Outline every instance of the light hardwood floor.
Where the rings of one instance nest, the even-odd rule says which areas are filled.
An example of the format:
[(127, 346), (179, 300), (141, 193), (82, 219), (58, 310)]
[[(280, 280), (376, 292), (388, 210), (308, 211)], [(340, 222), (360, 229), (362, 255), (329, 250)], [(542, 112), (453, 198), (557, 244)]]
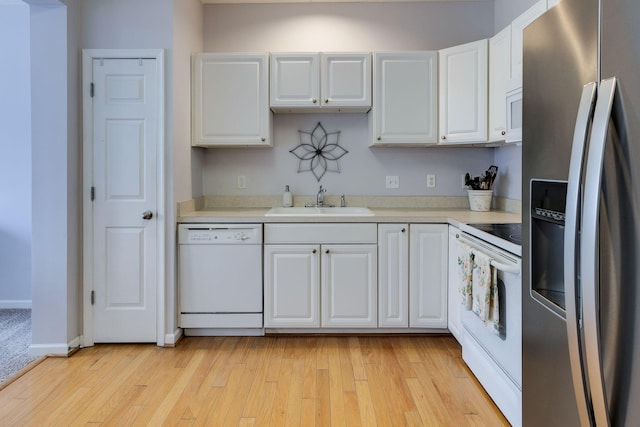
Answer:
[(99, 345), (81, 350), (69, 358), (48, 358), (0, 392), (0, 426), (123, 426), (127, 425), (218, 426), (499, 426), (508, 424), (461, 359), (461, 348), (451, 336), (371, 336), (349, 337), (323, 336), (273, 336), (267, 337), (191, 337), (183, 339), (175, 348), (159, 348), (153, 345)]

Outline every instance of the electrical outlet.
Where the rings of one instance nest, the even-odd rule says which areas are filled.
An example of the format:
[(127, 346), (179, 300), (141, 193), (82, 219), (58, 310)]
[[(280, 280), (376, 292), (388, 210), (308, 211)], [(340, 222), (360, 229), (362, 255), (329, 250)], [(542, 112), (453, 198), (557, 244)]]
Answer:
[(432, 174), (428, 174), (430, 175), (427, 175), (427, 187), (430, 188), (435, 188), (436, 186), (436, 175)]
[(399, 177), (397, 176), (386, 176), (386, 188), (399, 188)]
[(238, 175), (237, 178), (237, 189), (245, 189), (247, 188), (246, 183), (246, 176), (242, 175)]

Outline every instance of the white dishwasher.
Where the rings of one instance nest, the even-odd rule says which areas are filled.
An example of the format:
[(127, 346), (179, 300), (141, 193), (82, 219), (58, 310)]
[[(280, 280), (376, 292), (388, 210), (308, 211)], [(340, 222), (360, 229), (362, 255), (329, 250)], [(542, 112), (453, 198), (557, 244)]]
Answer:
[(185, 329), (186, 335), (216, 335), (216, 333), (204, 333), (202, 328), (225, 329), (248, 328), (263, 328), (262, 229), (262, 224), (180, 224), (178, 228), (179, 256), (179, 303), (180, 311), (179, 326)]

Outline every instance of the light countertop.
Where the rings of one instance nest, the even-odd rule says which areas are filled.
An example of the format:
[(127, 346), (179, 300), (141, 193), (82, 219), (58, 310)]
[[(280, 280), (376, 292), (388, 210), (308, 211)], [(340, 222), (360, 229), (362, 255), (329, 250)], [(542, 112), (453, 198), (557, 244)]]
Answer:
[(182, 213), (178, 219), (180, 223), (328, 223), (448, 223), (455, 226), (465, 223), (521, 223), (521, 215), (503, 211), (478, 212), (467, 209), (435, 208), (369, 208), (375, 214), (371, 216), (291, 216), (284, 217), (264, 216), (270, 208), (211, 208)]

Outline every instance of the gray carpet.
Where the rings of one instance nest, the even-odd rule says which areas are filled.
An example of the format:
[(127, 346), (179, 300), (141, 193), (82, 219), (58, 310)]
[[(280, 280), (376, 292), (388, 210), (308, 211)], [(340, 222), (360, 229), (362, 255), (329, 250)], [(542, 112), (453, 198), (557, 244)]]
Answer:
[(35, 358), (28, 355), (28, 348), (31, 343), (31, 309), (0, 309), (0, 382), (3, 382), (34, 360)]

